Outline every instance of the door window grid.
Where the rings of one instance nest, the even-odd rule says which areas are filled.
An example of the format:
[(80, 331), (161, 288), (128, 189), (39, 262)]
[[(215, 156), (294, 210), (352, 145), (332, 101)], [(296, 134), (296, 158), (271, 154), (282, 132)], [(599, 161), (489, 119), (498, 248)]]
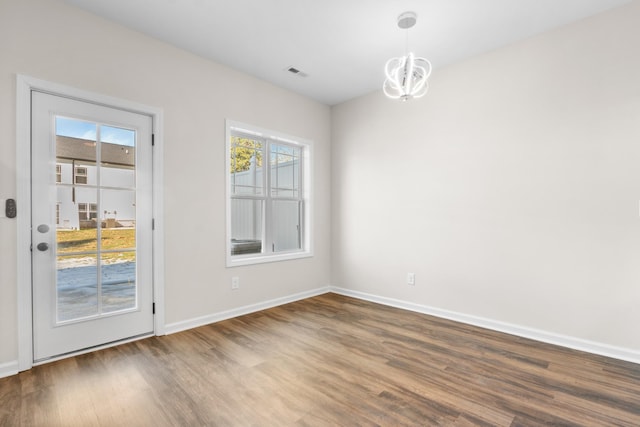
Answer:
[[(135, 224), (136, 212), (135, 193), (135, 131), (95, 123), (83, 122), (95, 130), (94, 143), (87, 145), (82, 138), (56, 135), (56, 150), (72, 161), (87, 161), (91, 163), (71, 166), (73, 173), (72, 182), (80, 187), (72, 186), (71, 191), (57, 193), (63, 200), (58, 202), (56, 213), (59, 223), (60, 203), (74, 206), (78, 216), (78, 225), (63, 232), (63, 241), (58, 235), (57, 242), (58, 261), (57, 274), (57, 321), (66, 323), (80, 321), (92, 317), (135, 310), (137, 306), (136, 263), (137, 250)], [(78, 258), (82, 259), (83, 283), (94, 283), (92, 293), (83, 293), (82, 297), (68, 295), (67, 289), (76, 278), (70, 273), (78, 264)], [(116, 131), (121, 137), (119, 141), (109, 142), (103, 139), (103, 134), (107, 138)], [(56, 121), (78, 122), (74, 119), (58, 117)], [(109, 207), (113, 210), (104, 209), (104, 216), (99, 215), (102, 206)], [(88, 183), (91, 175), (91, 188), (80, 188)], [(96, 201), (75, 202), (77, 198)], [(56, 185), (65, 186), (60, 181)]]

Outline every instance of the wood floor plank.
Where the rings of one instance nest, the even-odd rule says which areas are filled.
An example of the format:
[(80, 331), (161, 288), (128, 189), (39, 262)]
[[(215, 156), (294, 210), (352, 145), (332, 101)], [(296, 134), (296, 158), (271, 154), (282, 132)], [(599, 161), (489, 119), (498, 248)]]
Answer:
[(380, 426), (640, 426), (640, 365), (585, 353), (433, 317), (337, 295), (327, 294), (164, 337), (155, 337), (43, 365), (0, 381), (0, 426), (329, 426), (339, 425)]

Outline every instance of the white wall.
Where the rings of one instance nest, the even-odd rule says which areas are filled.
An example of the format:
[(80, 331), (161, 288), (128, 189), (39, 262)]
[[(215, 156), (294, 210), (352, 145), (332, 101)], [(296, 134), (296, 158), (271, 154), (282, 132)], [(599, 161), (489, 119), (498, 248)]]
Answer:
[[(378, 91), (332, 109), (332, 284), (361, 292), (623, 348), (637, 352), (640, 348), (640, 129), (640, 4), (636, 3), (445, 68), (434, 70), (430, 92), (422, 99), (405, 103), (389, 101)], [(416, 287), (406, 285), (406, 272), (416, 272)]]
[[(15, 80), (18, 73), (164, 109), (164, 142), (166, 255), (166, 323), (172, 324), (329, 285), (329, 155), (330, 111), (328, 107), (126, 29), (54, 0), (0, 0), (0, 200), (16, 196), (15, 138)], [(315, 254), (313, 258), (229, 269), (225, 268), (225, 122), (227, 118), (314, 141)], [(0, 217), (0, 367), (17, 360), (16, 281), (16, 221)], [(241, 289), (231, 292), (230, 276), (241, 276)]]

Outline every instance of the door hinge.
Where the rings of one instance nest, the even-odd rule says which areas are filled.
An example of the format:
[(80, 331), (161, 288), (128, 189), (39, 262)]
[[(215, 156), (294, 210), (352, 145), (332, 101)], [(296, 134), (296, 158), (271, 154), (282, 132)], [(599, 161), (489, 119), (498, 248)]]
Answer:
[(155, 134), (152, 134), (151, 137), (151, 141), (153, 147), (155, 144)]
[(152, 303), (152, 314), (155, 314), (155, 303), (156, 302)]
[(152, 230), (155, 230), (155, 220), (156, 219), (152, 218)]

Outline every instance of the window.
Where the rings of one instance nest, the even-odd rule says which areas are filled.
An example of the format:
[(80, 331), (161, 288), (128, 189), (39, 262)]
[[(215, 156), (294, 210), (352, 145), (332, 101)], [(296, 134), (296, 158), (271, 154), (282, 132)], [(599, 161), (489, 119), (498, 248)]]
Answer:
[(62, 165), (60, 164), (56, 164), (56, 183), (61, 183), (62, 181)]
[(97, 218), (97, 203), (78, 203), (79, 220), (83, 221), (88, 220), (92, 220)]
[(85, 167), (75, 167), (75, 175), (74, 173), (75, 179), (75, 184), (87, 184), (87, 168)]
[(285, 260), (311, 256), (310, 189), (311, 172), (310, 167), (311, 146), (310, 142), (227, 120), (227, 265), (231, 266)]

